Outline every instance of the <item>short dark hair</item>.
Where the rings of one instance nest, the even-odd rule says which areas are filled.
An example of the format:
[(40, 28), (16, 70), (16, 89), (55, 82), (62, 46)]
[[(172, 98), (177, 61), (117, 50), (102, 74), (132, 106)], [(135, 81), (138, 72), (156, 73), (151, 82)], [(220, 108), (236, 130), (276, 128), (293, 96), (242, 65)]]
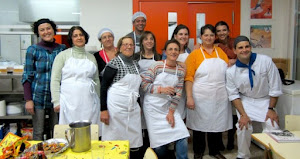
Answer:
[(245, 41), (249, 42), (250, 45), (250, 41), (248, 37), (241, 35), (237, 37), (236, 37), (234, 41), (234, 49), (236, 49), (237, 44), (240, 42)]
[(216, 30), (214, 26), (210, 24), (206, 24), (205, 26), (201, 27), (201, 29), (200, 34), (203, 35), (205, 30), (207, 29), (211, 30), (211, 33), (212, 31), (215, 35), (216, 31)]
[(69, 45), (72, 46), (73, 46), (72, 36), (74, 31), (76, 30), (80, 30), (83, 34), (85, 38), (85, 44), (87, 44), (89, 39), (89, 36), (87, 32), (80, 26), (73, 26), (69, 31), (68, 35), (68, 39), (67, 40)]
[(224, 21), (220, 21), (216, 23), (215, 28), (217, 28), (219, 26), (225, 25), (226, 26), (228, 31), (230, 30), (228, 24)]
[(156, 46), (156, 39), (154, 34), (150, 31), (144, 31), (141, 36), (140, 39), (140, 48), (141, 52), (140, 50), (141, 53), (145, 53), (144, 47), (142, 43), (143, 43), (143, 41), (147, 36), (148, 35), (150, 34), (150, 36), (151, 34), (154, 40), (154, 45), (152, 49), (152, 50), (154, 54), (157, 53)]
[(177, 40), (173, 39), (169, 40), (167, 40), (164, 47), (164, 50), (166, 50), (168, 45), (172, 43), (173, 43), (177, 44), (180, 49), (180, 44)]
[(38, 26), (41, 24), (45, 23), (49, 23), (53, 29), (54, 30), (54, 34), (56, 35), (57, 29), (57, 27), (55, 23), (53, 22), (55, 21), (52, 21), (46, 18), (42, 18), (44, 19), (40, 19), (35, 22), (31, 25), (32, 30), (37, 37), (39, 37), (38, 30)]

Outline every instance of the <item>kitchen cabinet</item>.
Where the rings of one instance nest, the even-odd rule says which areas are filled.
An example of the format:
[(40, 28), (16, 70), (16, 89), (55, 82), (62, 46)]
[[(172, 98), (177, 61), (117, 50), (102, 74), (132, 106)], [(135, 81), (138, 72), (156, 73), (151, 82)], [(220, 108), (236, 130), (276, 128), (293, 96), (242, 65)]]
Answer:
[(299, 106), (300, 100), (300, 81), (295, 81), (295, 83), (291, 85), (283, 85), (282, 89), (283, 93), (284, 94), (280, 96), (278, 100), (276, 108), (277, 108), (277, 112), (279, 117), (279, 125), (281, 129), (284, 129), (285, 127), (285, 115), (300, 115), (300, 104)]
[(5, 75), (0, 75), (0, 94), (23, 94), (23, 87), (21, 81), (22, 77), (21, 73), (20, 75), (12, 75), (9, 74)]

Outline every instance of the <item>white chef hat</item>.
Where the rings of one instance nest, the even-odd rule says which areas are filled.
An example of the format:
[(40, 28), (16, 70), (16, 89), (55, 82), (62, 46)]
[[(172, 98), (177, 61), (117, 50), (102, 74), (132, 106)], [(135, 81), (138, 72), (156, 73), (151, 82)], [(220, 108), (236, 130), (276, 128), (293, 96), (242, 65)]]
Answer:
[(146, 19), (144, 20), (147, 20), (146, 15), (142, 12), (138, 11), (140, 12), (135, 12), (132, 17), (132, 21), (133, 23), (135, 19), (139, 17), (142, 17)]
[(112, 32), (113, 31), (108, 28), (104, 28), (100, 30), (97, 37), (98, 37), (99, 40), (103, 34), (107, 32), (111, 33), (114, 38), (114, 33)]

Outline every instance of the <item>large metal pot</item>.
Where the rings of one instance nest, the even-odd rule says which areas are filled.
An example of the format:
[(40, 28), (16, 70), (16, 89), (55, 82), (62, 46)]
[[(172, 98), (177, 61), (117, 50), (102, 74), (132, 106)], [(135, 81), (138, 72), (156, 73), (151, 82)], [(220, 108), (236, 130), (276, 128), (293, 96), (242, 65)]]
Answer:
[[(65, 134), (66, 138), (69, 143), (70, 147), (71, 147), (72, 151), (77, 152), (82, 152), (87, 151), (91, 149), (91, 126), (90, 128), (91, 122), (86, 120), (82, 121), (76, 121), (69, 124), (70, 128), (66, 130), (65, 129)], [(71, 139), (69, 141), (68, 133), (69, 131), (71, 135)]]

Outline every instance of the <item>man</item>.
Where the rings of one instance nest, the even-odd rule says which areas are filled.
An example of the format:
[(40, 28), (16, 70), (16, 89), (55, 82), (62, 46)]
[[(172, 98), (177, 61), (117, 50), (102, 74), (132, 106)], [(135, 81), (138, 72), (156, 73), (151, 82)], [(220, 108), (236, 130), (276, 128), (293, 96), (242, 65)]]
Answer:
[(276, 105), (278, 98), (282, 93), (282, 86), (280, 76), (278, 70), (270, 57), (254, 53), (251, 52), (251, 47), (249, 39), (244, 36), (238, 36), (234, 42), (234, 51), (237, 56), (236, 64), (226, 70), (226, 86), (229, 98), (238, 111), (237, 113), (239, 121), (236, 125), (237, 129), (238, 149), (238, 154), (237, 158), (250, 158), (250, 152), (249, 148), (251, 143), (251, 133), (253, 132), (252, 121), (258, 122), (262, 124), (263, 130), (264, 132), (276, 129), (278, 129), (278, 115), (274, 109)]
[(140, 39), (141, 35), (143, 32), (146, 25), (146, 19), (147, 19), (145, 14), (142, 12), (138, 12), (134, 13), (134, 14), (132, 18), (132, 22), (134, 27), (134, 31), (133, 31), (130, 33), (126, 35), (129, 36), (133, 38), (134, 39), (135, 47), (135, 53), (139, 52), (140, 50)]

